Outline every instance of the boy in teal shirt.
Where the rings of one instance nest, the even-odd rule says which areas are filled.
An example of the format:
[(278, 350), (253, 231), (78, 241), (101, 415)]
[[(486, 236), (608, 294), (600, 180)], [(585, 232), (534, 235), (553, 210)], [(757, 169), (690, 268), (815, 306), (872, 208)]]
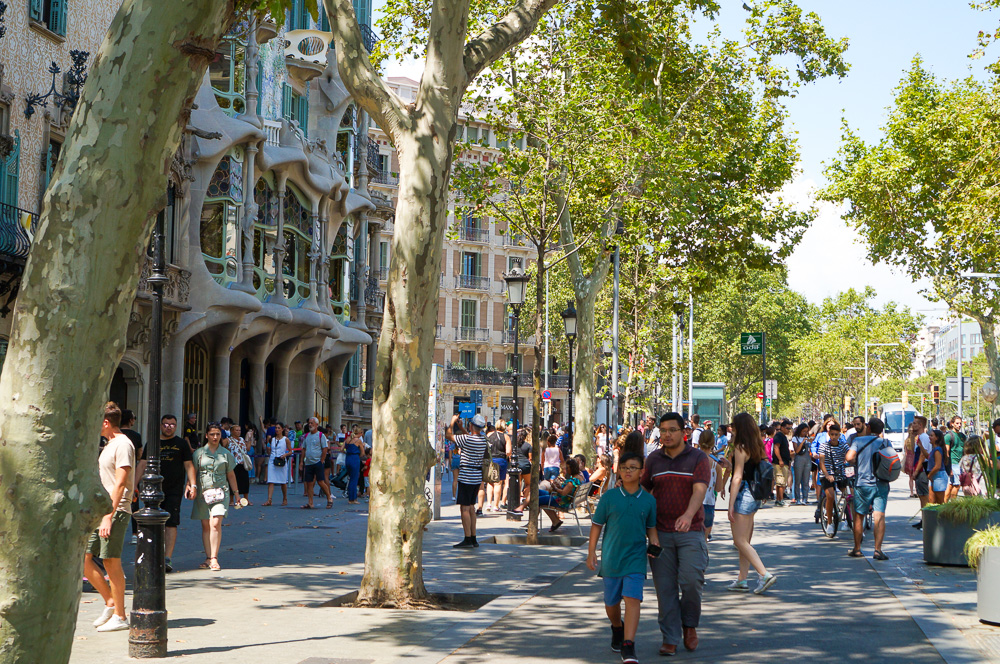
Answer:
[[(646, 557), (658, 554), (659, 545), (656, 527), (656, 500), (652, 495), (641, 488), (639, 482), (644, 460), (639, 454), (630, 452), (622, 455), (618, 465), (623, 484), (604, 493), (592, 517), (587, 565), (592, 571), (597, 569), (596, 545), (603, 527), (607, 527), (602, 545), (599, 575), (604, 578), (604, 596), (606, 612), (611, 622), (612, 636), (612, 650), (621, 654), (623, 664), (638, 664), (634, 645), (647, 566)], [(624, 623), (622, 619), (621, 603), (624, 596), (625, 604)], [(647, 550), (647, 540), (654, 548)]]

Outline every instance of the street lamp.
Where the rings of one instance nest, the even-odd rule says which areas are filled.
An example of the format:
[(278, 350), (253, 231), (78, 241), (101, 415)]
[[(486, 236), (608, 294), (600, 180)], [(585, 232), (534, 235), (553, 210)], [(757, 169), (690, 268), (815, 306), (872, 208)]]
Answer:
[(573, 346), (577, 333), (577, 312), (571, 299), (567, 303), (567, 309), (560, 313), (564, 321), (565, 333), (569, 346), (569, 387), (568, 410), (568, 418), (570, 435), (574, 437), (573, 416), (574, 386), (573, 379)]
[(513, 430), (511, 434), (513, 445), (511, 460), (508, 470), (507, 521), (521, 521), (521, 515), (515, 511), (520, 502), (520, 468), (516, 446), (519, 428), (518, 397), (518, 384), (521, 366), (518, 353), (519, 331), (519, 315), (525, 300), (526, 286), (529, 278), (519, 266), (515, 265), (504, 277), (507, 289), (508, 302), (513, 310), (514, 322), (514, 353), (513, 392)]
[(868, 414), (869, 369), (868, 354), (869, 347), (888, 346), (896, 346), (901, 344), (899, 342), (889, 343), (877, 343), (865, 342), (865, 361), (863, 369), (865, 373), (865, 397), (864, 406), (865, 416), (867, 420)]
[[(162, 488), (163, 478), (160, 473), (160, 429), (163, 317), (163, 287), (169, 280), (166, 274), (164, 251), (164, 211), (157, 216), (152, 237), (152, 269), (147, 281), (153, 291), (150, 336), (150, 384), (148, 410), (148, 435), (146, 449), (147, 463), (145, 473), (140, 481), (139, 495), (145, 506), (133, 515), (138, 525), (133, 603), (130, 617), (129, 656), (139, 658), (167, 657), (167, 614), (165, 603), (165, 524), (170, 514), (160, 507), (165, 497)], [(168, 205), (172, 216), (175, 208), (175, 192), (172, 184), (167, 191)]]

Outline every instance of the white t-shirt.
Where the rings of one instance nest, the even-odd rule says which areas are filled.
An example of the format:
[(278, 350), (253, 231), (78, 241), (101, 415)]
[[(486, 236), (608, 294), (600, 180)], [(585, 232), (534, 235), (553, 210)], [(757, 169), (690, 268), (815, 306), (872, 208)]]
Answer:
[(648, 457), (652, 453), (657, 450), (660, 446), (658, 438), (650, 438), (650, 441), (645, 444), (644, 449), (644, 456)]
[(710, 459), (711, 472), (710, 473), (710, 479), (703, 503), (703, 505), (710, 505), (714, 507), (716, 503), (716, 496), (715, 487), (717, 479), (717, 468), (718, 464), (712, 459)]
[(932, 448), (929, 435), (926, 432), (919, 435), (918, 440), (919, 443), (924, 450), (926, 455), (929, 456), (931, 452)]

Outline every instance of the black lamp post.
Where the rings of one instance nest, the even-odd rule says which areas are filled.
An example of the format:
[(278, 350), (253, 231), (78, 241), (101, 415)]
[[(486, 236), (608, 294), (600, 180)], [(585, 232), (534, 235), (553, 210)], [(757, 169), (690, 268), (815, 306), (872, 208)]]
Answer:
[(571, 437), (575, 435), (573, 415), (574, 388), (573, 375), (573, 347), (577, 333), (577, 312), (575, 309), (573, 301), (568, 301), (567, 309), (562, 312), (561, 315), (564, 321), (565, 333), (569, 346), (569, 384), (568, 417), (569, 429)]
[[(146, 507), (133, 515), (138, 525), (133, 602), (130, 616), (129, 655), (136, 658), (167, 657), (167, 613), (165, 605), (165, 564), (164, 531), (169, 514), (160, 507), (164, 497), (160, 467), (161, 364), (162, 357), (163, 317), (162, 303), (164, 286), (167, 282), (164, 253), (164, 222), (166, 210), (157, 216), (152, 239), (152, 270), (147, 282), (153, 291), (150, 343), (150, 382), (146, 453), (147, 463), (145, 474), (141, 479), (139, 495)], [(175, 192), (171, 184), (167, 193), (169, 210), (173, 216)]]
[(515, 365), (513, 375), (513, 429), (511, 433), (513, 447), (508, 469), (507, 521), (521, 521), (521, 513), (515, 512), (520, 503), (520, 469), (518, 455), (518, 451), (516, 447), (519, 428), (518, 383), (521, 366), (518, 353), (519, 331), (519, 317), (521, 309), (524, 303), (526, 286), (529, 278), (519, 266), (515, 265), (508, 274), (503, 275), (507, 288), (508, 302), (512, 308), (514, 317), (514, 359)]

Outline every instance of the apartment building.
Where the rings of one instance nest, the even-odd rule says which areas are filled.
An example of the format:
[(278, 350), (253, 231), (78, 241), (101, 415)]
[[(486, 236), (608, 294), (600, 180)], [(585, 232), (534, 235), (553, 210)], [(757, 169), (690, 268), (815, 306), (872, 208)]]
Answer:
[[(456, 414), (461, 402), (478, 401), (480, 410), (489, 420), (513, 417), (513, 382), (516, 374), (519, 388), (518, 401), (521, 422), (534, 422), (531, 371), (544, 358), (536, 358), (531, 348), (535, 338), (520, 338), (519, 354), (514, 354), (513, 314), (506, 302), (504, 274), (517, 264), (528, 269), (535, 250), (508, 229), (505, 222), (478, 213), (453, 195), (449, 205), (450, 229), (444, 244), (434, 361), (444, 367), (444, 394)], [(459, 140), (475, 144), (455, 158), (470, 163), (490, 163), (501, 157), (495, 131), (466, 108), (459, 113)], [(371, 141), (378, 151), (378, 168), (368, 188), (373, 192), (380, 192), (394, 202), (398, 193), (399, 167), (395, 151), (386, 135), (374, 123), (370, 130)], [(564, 421), (568, 391), (568, 375), (553, 375), (548, 379), (551, 393), (549, 421)], [(373, 255), (380, 282), (384, 283), (388, 273), (393, 227), (390, 219), (382, 226)], [(415, 99), (418, 83), (406, 77), (388, 77), (387, 86), (407, 102)], [(487, 402), (500, 396), (495, 408)]]

